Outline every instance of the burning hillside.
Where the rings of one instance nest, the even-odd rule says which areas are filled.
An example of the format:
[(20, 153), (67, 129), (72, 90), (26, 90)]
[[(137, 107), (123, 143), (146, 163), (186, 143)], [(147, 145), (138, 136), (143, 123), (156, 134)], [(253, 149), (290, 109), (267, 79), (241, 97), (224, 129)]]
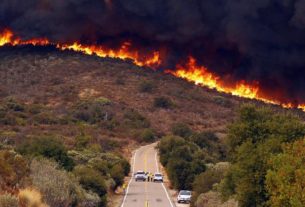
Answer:
[[(182, 0), (163, 3), (159, 1), (114, 1), (94, 1), (90, 3), (79, 1), (59, 1), (44, 1), (39, 3), (32, 1), (28, 4), (20, 5), (20, 11), (15, 9), (14, 4), (18, 1), (5, 1), (0, 4), (1, 11), (5, 11), (5, 15), (0, 16), (0, 25), (4, 28), (0, 36), (0, 46), (7, 45), (51, 45), (61, 50), (71, 50), (91, 55), (132, 60), (136, 65), (149, 67), (157, 70), (161, 69), (165, 72), (198, 84), (237, 96), (258, 100), (291, 108), (295, 107), (305, 110), (304, 83), (304, 75), (302, 71), (305, 67), (304, 57), (305, 51), (303, 14), (299, 11), (303, 4), (298, 1), (291, 1), (284, 3), (277, 1), (266, 3), (258, 1), (251, 3), (238, 2), (234, 3), (223, 0), (201, 2), (195, 1), (188, 3)], [(224, 5), (223, 9), (216, 5)], [(178, 15), (180, 20), (176, 21)]]
[[(156, 69), (162, 65), (162, 58), (158, 50), (146, 55), (140, 55), (140, 52), (133, 48), (131, 42), (123, 42), (119, 48), (115, 49), (111, 49), (97, 45), (83, 45), (76, 42), (72, 44), (60, 44), (51, 42), (45, 38), (36, 39), (36, 38), (24, 41), (17, 37), (9, 30), (4, 30), (0, 37), (0, 46), (7, 45), (17, 46), (18, 45), (34, 45), (45, 46), (52, 45), (61, 50), (71, 50), (89, 55), (96, 55), (100, 57), (106, 57), (124, 59), (131, 59), (136, 65), (149, 67)], [(232, 95), (246, 98), (255, 99), (289, 108), (296, 107), (305, 110), (305, 106), (301, 105), (294, 105), (291, 103), (282, 103), (276, 100), (272, 100), (272, 97), (266, 97), (260, 96), (258, 83), (249, 84), (242, 80), (238, 82), (233, 86), (227, 86), (221, 78), (210, 72), (203, 66), (198, 65), (193, 57), (189, 57), (184, 64), (177, 64), (175, 68), (164, 71), (177, 77), (185, 79), (199, 85), (205, 86), (212, 89), (216, 89), (217, 91), (232, 94)]]

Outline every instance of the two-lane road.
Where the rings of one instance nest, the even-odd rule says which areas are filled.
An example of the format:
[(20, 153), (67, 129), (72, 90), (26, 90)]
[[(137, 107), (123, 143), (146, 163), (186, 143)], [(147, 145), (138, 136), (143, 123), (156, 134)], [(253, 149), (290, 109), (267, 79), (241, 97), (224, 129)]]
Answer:
[[(175, 205), (173, 204), (163, 183), (143, 182), (140, 181), (136, 182), (133, 177), (129, 182), (126, 191), (121, 207), (175, 207)], [(157, 152), (155, 148), (156, 144), (152, 144), (150, 145), (144, 146), (138, 149), (135, 153), (133, 157), (132, 166), (132, 175), (139, 170), (142, 170), (154, 173), (159, 171), (159, 167), (157, 157)]]

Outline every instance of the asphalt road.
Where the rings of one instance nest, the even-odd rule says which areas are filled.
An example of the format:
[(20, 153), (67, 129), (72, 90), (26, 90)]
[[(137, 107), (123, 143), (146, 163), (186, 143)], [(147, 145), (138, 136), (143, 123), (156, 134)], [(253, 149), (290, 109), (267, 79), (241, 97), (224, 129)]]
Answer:
[[(126, 191), (121, 207), (176, 207), (174, 203), (172, 202), (165, 186), (163, 183), (144, 182), (140, 181), (136, 182), (133, 177), (129, 182)], [(131, 164), (132, 168), (132, 175), (139, 170), (142, 170), (152, 172), (152, 173), (159, 172), (159, 167), (157, 157), (157, 152), (155, 149), (155, 144), (144, 146), (136, 151), (133, 157), (133, 160)]]

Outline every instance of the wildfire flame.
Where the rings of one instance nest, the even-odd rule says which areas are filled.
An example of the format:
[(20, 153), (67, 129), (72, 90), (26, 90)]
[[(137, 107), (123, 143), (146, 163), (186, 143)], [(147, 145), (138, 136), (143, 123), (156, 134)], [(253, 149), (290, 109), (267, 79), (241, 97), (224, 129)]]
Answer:
[[(154, 51), (148, 55), (144, 55), (132, 47), (132, 43), (128, 41), (122, 43), (122, 45), (117, 49), (111, 49), (98, 45), (84, 45), (77, 42), (70, 44), (60, 44), (51, 42), (46, 38), (38, 38), (27, 40), (22, 40), (18, 37), (16, 37), (12, 31), (5, 29), (0, 35), (0, 47), (6, 45), (10, 45), (14, 46), (19, 45), (24, 45), (43, 46), (52, 45), (61, 50), (71, 50), (89, 55), (96, 55), (100, 57), (106, 57), (123, 59), (124, 60), (129, 59), (139, 66), (147, 66), (152, 68), (156, 68), (161, 65), (162, 61), (159, 51)], [(177, 77), (185, 79), (198, 85), (201, 85), (224, 93), (228, 93), (237, 96), (252, 99), (256, 99), (271, 104), (280, 105), (285, 108), (295, 108), (294, 104), (290, 103), (284, 103), (261, 96), (259, 92), (259, 83), (255, 82), (250, 84), (244, 81), (240, 81), (233, 86), (229, 87), (225, 85), (220, 77), (208, 71), (206, 67), (198, 65), (193, 57), (189, 57), (187, 62), (184, 64), (178, 64), (174, 70), (167, 70), (165, 71)], [(305, 111), (305, 104), (296, 106), (296, 107)]]

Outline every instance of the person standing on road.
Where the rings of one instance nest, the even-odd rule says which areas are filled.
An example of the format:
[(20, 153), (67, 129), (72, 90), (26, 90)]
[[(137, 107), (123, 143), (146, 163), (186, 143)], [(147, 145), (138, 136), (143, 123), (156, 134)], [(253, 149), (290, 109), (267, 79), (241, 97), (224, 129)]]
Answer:
[(147, 175), (147, 181), (150, 182), (150, 172), (148, 172)]
[(122, 187), (123, 189), (123, 193), (125, 196), (126, 192), (126, 183), (124, 183)]

